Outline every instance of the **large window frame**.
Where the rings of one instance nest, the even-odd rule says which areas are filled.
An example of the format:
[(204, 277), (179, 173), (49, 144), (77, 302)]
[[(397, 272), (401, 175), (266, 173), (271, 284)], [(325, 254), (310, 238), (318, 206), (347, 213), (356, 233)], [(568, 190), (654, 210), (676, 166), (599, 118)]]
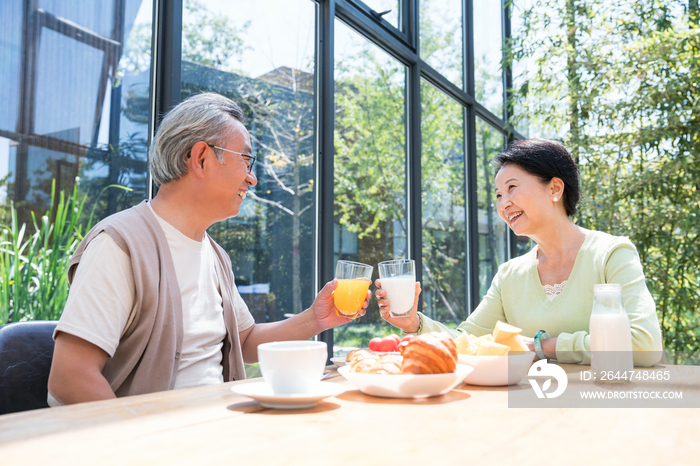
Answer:
[[(406, 95), (406, 188), (408, 235), (407, 242), (407, 256), (416, 260), (416, 279), (422, 280), (421, 183), (421, 79), (425, 80), (463, 106), (464, 117), (466, 226), (466, 309), (473, 310), (481, 299), (479, 295), (477, 243), (478, 232), (476, 179), (476, 122), (477, 116), (500, 132), (509, 142), (525, 138), (506, 123), (510, 109), (508, 92), (512, 81), (511, 65), (507, 65), (502, 73), (504, 93), (505, 120), (489, 111), (475, 99), (473, 16), (473, 0), (463, 0), (463, 90), (420, 59), (419, 28), (419, 0), (401, 0), (400, 29), (394, 28), (359, 0), (308, 0), (316, 3), (316, 31), (315, 136), (316, 151), (315, 170), (315, 265), (314, 289), (318, 291), (327, 282), (333, 279), (334, 235), (333, 213), (334, 171), (334, 20), (338, 19), (405, 65), (408, 71)], [(180, 80), (183, 0), (154, 0), (149, 136), (153, 135), (163, 115), (180, 101)], [(504, 42), (510, 35), (510, 12), (506, 0), (500, 0), (503, 13), (501, 19)], [(318, 337), (329, 344), (329, 358), (333, 350), (333, 330), (327, 330)], [(508, 236), (508, 259), (517, 253), (514, 237), (511, 231)], [(155, 195), (155, 187), (151, 182), (149, 196)]]

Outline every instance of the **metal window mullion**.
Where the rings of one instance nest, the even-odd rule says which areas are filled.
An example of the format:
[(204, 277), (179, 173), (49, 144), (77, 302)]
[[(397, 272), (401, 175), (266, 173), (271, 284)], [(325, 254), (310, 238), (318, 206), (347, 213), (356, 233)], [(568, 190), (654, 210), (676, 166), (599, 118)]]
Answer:
[[(154, 0), (153, 8), (151, 56), (151, 74), (149, 94), (150, 106), (149, 125), (148, 132), (149, 138), (148, 143), (149, 145), (163, 117), (170, 109), (181, 101), (181, 96), (180, 92), (183, 12), (183, 0)], [(156, 189), (149, 174), (149, 190), (148, 197), (152, 198)]]
[[(407, 102), (407, 148), (406, 181), (408, 240), (409, 258), (416, 260), (415, 268), (416, 280), (422, 281), (422, 175), (421, 158), (422, 152), (421, 125), (420, 64), (416, 63), (408, 68), (407, 90), (406, 94)], [(422, 299), (418, 309), (422, 309)]]
[(418, 0), (399, 0), (401, 5), (400, 10), (402, 20), (401, 29), (406, 36), (409, 46), (413, 48), (418, 54), (419, 40), (419, 25)]
[(354, 4), (349, 4), (347, 0), (338, 0), (333, 2), (336, 6), (335, 11), (337, 18), (350, 26), (353, 30), (361, 35), (380, 48), (384, 50), (407, 66), (417, 62), (418, 58), (415, 51), (407, 42), (406, 38), (398, 38), (382, 27), (374, 20), (363, 14), (358, 14), (359, 12)]
[[(505, 61), (504, 78), (504, 120), (509, 123), (514, 113), (514, 109), (512, 96), (513, 78), (513, 64), (511, 60)], [(503, 16), (503, 44), (505, 45), (512, 36), (511, 13), (511, 4), (506, 0), (502, 0)], [(517, 242), (515, 233), (510, 229), (508, 229), (509, 253), (509, 259), (513, 258), (517, 256)], [(515, 134), (515, 128), (508, 127), (512, 130), (506, 134), (506, 145), (516, 140)]]
[[(421, 61), (418, 60), (407, 68), (406, 95), (406, 156), (406, 209), (408, 233), (407, 256), (415, 261), (415, 268), (416, 280), (422, 282), (422, 165), (421, 94), (420, 90), (421, 82)], [(416, 52), (416, 57), (419, 57), (419, 31), (418, 0), (403, 0), (405, 25), (403, 29), (407, 34), (409, 44)], [(421, 296), (417, 309), (422, 310), (423, 300)]]
[(464, 106), (476, 104), (474, 98), (465, 92), (437, 71), (421, 60), (421, 76), (430, 83), (442, 92)]
[(464, 0), (463, 5), (463, 49), (464, 63), (463, 83), (465, 91), (472, 99), (472, 103), (465, 107), (464, 137), (466, 142), (465, 171), (465, 231), (465, 251), (467, 303), (466, 308), (468, 316), (476, 307), (480, 299), (478, 295), (479, 285), (478, 256), (478, 217), (476, 161), (476, 110), (478, 105), (475, 98), (475, 82), (473, 22), (473, 0)]
[(476, 113), (473, 106), (467, 106), (465, 113), (465, 126), (467, 139), (467, 157), (465, 157), (465, 175), (466, 195), (465, 199), (466, 213), (466, 256), (467, 272), (466, 276), (468, 301), (467, 306), (467, 315), (471, 314), (472, 310), (476, 308), (480, 300), (479, 291), (479, 267), (478, 244), (479, 235), (478, 228), (477, 168)]
[[(510, 105), (511, 101), (509, 91), (512, 87), (512, 83), (513, 79), (512, 74), (512, 62), (506, 61), (503, 73), (503, 80), (504, 90), (503, 94), (504, 108), (504, 113), (503, 118), (508, 123), (512, 114)], [(510, 6), (508, 0), (501, 0), (502, 8), (502, 29), (503, 33), (502, 38), (502, 44), (504, 47), (511, 36), (511, 29)]]
[(403, 23), (408, 17), (408, 12), (404, 13), (404, 8), (400, 8), (399, 14), (397, 16), (399, 22), (398, 27), (395, 27), (386, 20), (376, 17), (372, 9), (361, 1), (351, 0), (335, 0), (336, 11), (339, 15), (352, 16), (359, 19), (364, 22), (372, 23), (375, 28), (379, 29), (406, 44), (410, 43), (407, 29)]
[(23, 138), (17, 148), (14, 171), (13, 201), (23, 201), (29, 186), (28, 160), (29, 152), (29, 142), (22, 143), (34, 133), (34, 114), (36, 87), (36, 69), (40, 29), (35, 13), (37, 0), (27, 0), (23, 4), (21, 59), (19, 88), (20, 103), (16, 131)]
[(477, 115), (493, 127), (505, 135), (512, 134), (514, 138), (521, 139), (525, 138), (511, 126), (501, 119), (496, 116), (484, 107), (478, 101), (474, 106)]
[[(316, 128), (315, 197), (315, 260), (316, 268), (314, 288), (317, 292), (334, 277), (333, 265), (334, 209), (334, 51), (335, 0), (329, 0), (317, 6), (316, 25), (316, 71), (315, 75), (316, 115)], [(320, 333), (319, 339), (328, 343), (328, 360), (333, 356), (334, 336), (333, 328)]]

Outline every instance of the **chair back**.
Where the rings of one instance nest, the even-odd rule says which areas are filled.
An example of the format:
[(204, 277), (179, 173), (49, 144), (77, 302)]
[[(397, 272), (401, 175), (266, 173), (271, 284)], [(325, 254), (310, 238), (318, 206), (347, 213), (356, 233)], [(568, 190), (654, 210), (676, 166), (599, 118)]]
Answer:
[(54, 342), (52, 337), (57, 321), (27, 321), (7, 324), (0, 327), (0, 414), (17, 412), (47, 407), (48, 380), (54, 348)]

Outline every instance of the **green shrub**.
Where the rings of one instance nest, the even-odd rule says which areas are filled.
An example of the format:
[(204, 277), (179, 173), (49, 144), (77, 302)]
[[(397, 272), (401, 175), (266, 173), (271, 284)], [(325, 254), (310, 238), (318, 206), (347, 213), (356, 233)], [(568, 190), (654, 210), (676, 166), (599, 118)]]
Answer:
[[(66, 199), (63, 191), (56, 196), (55, 181), (52, 186), (52, 195), (49, 210), (38, 220), (32, 211), (33, 233), (29, 233), (27, 224), (18, 225), (15, 206), (10, 203), (9, 224), (0, 226), (0, 325), (8, 323), (29, 320), (57, 320), (60, 316), (67, 300), (69, 286), (67, 276), (68, 264), (85, 232), (92, 228), (94, 208), (84, 226), (79, 220), (84, 208), (86, 195), (79, 195), (76, 183), (71, 196)], [(131, 189), (116, 185), (110, 185), (103, 189), (100, 195), (110, 188), (116, 187), (127, 190)], [(50, 220), (51, 212), (55, 212), (54, 221)]]

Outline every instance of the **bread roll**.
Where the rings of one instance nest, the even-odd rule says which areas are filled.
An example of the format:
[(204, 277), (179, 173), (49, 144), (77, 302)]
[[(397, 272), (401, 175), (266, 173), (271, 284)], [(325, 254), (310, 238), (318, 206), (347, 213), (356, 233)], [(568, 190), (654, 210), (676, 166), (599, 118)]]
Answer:
[(402, 374), (402, 357), (398, 355), (385, 355), (376, 360), (374, 364), (362, 371), (363, 373), (378, 374)]
[(366, 350), (362, 349), (351, 351), (346, 357), (347, 364), (349, 364), (352, 372), (364, 372), (376, 363), (378, 357)]
[(456, 347), (453, 339), (445, 334), (434, 332), (430, 332), (403, 342), (399, 345), (399, 350), (403, 356), (402, 371), (405, 374), (428, 374), (447, 373), (454, 372), (456, 368), (457, 356)]

